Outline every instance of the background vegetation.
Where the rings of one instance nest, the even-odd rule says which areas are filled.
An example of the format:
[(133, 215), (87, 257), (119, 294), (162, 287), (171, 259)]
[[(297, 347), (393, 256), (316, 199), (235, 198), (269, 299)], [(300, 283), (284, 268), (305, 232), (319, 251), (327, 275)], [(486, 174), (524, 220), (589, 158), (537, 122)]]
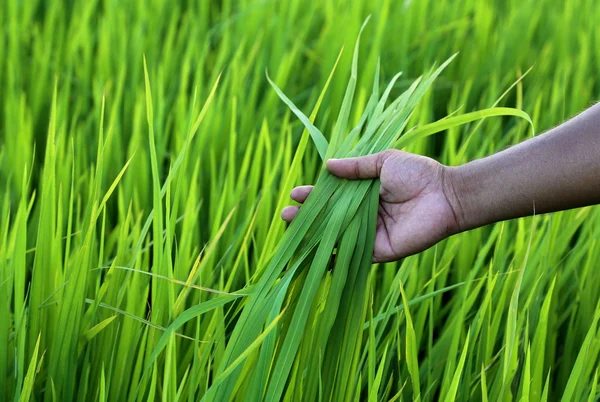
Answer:
[[(597, 1), (511, 0), (452, 0), (200, 1), (1, 1), (0, 18), (0, 400), (199, 400), (216, 379), (227, 341), (245, 301), (244, 290), (258, 279), (257, 267), (273, 253), (286, 225), (278, 217), (293, 185), (313, 182), (321, 164), (313, 145), (296, 155), (303, 128), (268, 85), (264, 69), (307, 115), (313, 109), (342, 47), (346, 45), (315, 121), (325, 134), (333, 127), (350, 71), (351, 49), (363, 20), (372, 14), (362, 40), (354, 124), (368, 98), (378, 58), (384, 86), (398, 70), (404, 72), (395, 89), (398, 93), (434, 64), (460, 52), (418, 106), (409, 126), (431, 122), (457, 110), (458, 114), (489, 107), (532, 66), (532, 70), (499, 103), (529, 112), (539, 133), (583, 110), (599, 97), (600, 5)], [(365, 328), (346, 399), (359, 400), (597, 400), (599, 340), (599, 209), (583, 209), (498, 224), (452, 237), (424, 253), (396, 263), (371, 267), (362, 317)], [(412, 143), (406, 150), (435, 157), (453, 166), (496, 151), (530, 136), (527, 124), (512, 118), (493, 118)], [(300, 354), (285, 393), (286, 400), (306, 400), (306, 390), (318, 386), (321, 374)], [(210, 300), (216, 305), (180, 327), (151, 366), (146, 366), (162, 332), (188, 308)], [(246, 371), (256, 363), (257, 354), (251, 351), (242, 365)], [(244, 386), (236, 387), (237, 400), (248, 399)], [(320, 319), (318, 304), (311, 310), (312, 321)], [(144, 80), (144, 55), (149, 81)], [(327, 280), (319, 293), (327, 295)]]

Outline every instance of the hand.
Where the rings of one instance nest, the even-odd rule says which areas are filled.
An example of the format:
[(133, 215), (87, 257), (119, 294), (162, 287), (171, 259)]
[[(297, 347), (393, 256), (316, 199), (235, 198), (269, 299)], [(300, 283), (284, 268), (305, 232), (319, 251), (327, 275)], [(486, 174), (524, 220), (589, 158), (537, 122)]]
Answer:
[[(393, 261), (423, 251), (445, 238), (459, 231), (459, 227), (453, 204), (454, 195), (449, 168), (430, 158), (396, 150), (390, 150), (362, 157), (342, 159), (331, 159), (327, 161), (327, 168), (333, 174), (344, 179), (367, 179), (380, 178), (380, 202), (373, 258), (373, 262), (384, 262)], [(312, 190), (313, 186), (302, 186), (292, 189), (291, 198), (301, 204), (305, 201)], [(299, 206), (288, 206), (282, 210), (282, 218), (289, 223), (298, 212)]]

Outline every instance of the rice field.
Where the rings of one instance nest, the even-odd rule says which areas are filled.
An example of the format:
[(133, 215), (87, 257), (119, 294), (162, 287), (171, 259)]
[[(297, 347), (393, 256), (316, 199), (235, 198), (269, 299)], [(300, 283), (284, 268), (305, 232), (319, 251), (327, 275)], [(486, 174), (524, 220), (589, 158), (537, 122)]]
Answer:
[[(248, 1), (31, 0), (0, 3), (0, 400), (47, 401), (261, 401), (507, 401), (598, 400), (600, 319), (600, 210), (591, 207), (500, 223), (450, 237), (425, 252), (393, 263), (370, 264), (369, 206), (376, 205), (377, 181), (352, 184), (337, 182), (328, 189), (337, 203), (323, 203), (321, 215), (307, 208), (302, 219), (288, 225), (279, 217), (293, 186), (331, 181), (322, 170), (323, 144), (348, 145), (346, 134), (377, 112), (373, 104), (389, 86), (389, 101), (385, 105), (401, 130), (417, 132), (448, 116), (467, 123), (400, 143), (404, 149), (454, 166), (496, 152), (565, 121), (600, 99), (600, 3), (590, 0), (559, 2), (552, 0), (416, 0)], [(513, 115), (470, 121), (470, 113), (495, 107)], [(361, 219), (344, 219), (362, 185)], [(306, 129), (298, 114), (323, 132), (323, 139)], [(356, 55), (354, 45), (366, 20)]]

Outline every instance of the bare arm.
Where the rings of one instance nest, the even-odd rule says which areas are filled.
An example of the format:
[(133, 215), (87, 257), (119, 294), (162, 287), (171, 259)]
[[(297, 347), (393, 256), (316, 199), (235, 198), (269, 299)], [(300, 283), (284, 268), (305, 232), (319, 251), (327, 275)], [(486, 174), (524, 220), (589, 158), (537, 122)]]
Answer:
[[(331, 174), (351, 180), (380, 177), (380, 205), (374, 252), (374, 262), (393, 261), (422, 251), (453, 234), (496, 222), (519, 217), (568, 209), (600, 203), (600, 105), (596, 105), (559, 127), (496, 154), (456, 167), (445, 166), (430, 158), (396, 150), (390, 150), (362, 157), (333, 160), (326, 162)], [(301, 186), (292, 191), (291, 198), (302, 204), (308, 196), (313, 186)], [(283, 220), (292, 221), (300, 206), (289, 206), (282, 211)]]
[(449, 178), (448, 195), (457, 218), (458, 231), (463, 231), (495, 222), (529, 215), (543, 213), (558, 211), (600, 203), (600, 104), (591, 108), (569, 121), (545, 133), (503, 151), (482, 159), (476, 160), (461, 166), (447, 168)]

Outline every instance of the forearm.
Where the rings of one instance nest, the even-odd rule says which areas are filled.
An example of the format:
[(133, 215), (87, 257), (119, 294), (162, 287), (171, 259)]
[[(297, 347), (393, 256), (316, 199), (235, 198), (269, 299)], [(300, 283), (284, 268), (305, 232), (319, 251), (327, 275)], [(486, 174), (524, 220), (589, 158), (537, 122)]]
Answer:
[(519, 217), (568, 209), (600, 203), (600, 105), (596, 105), (566, 123), (547, 132), (496, 154), (456, 167), (448, 168), (451, 185), (450, 191), (459, 232), (495, 222)]

